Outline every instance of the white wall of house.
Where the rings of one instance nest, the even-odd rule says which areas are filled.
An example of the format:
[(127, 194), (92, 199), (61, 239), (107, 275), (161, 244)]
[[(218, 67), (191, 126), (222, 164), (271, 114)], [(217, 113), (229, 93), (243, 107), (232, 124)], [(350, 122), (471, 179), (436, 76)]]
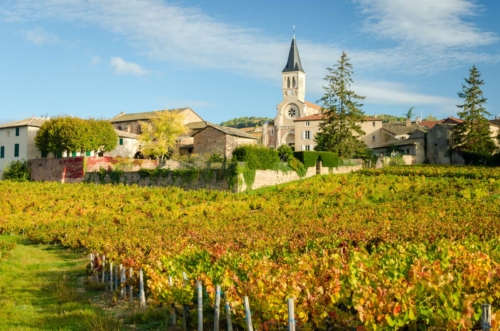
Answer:
[(127, 158), (133, 158), (138, 150), (139, 143), (137, 139), (121, 137), (119, 137), (118, 140), (117, 146), (111, 151), (104, 154), (104, 156), (122, 157)]
[[(41, 157), (41, 152), (35, 147), (34, 138), (39, 129), (38, 127), (24, 126), (16, 127), (2, 128), (0, 130), (0, 179), (3, 178), (3, 170), (7, 164), (13, 161), (18, 161)], [(16, 144), (19, 148), (18, 156), (15, 156)], [(16, 135), (16, 128), (19, 130), (19, 135)], [(3, 148), (3, 158), (1, 154), (2, 146)]]

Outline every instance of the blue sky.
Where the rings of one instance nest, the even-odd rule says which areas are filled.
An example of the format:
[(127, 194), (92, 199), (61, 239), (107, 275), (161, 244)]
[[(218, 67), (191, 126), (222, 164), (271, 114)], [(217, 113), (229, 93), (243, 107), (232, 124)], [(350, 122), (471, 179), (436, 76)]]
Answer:
[(485, 82), (483, 91), (488, 100), (488, 110), (494, 115), (500, 114), (500, 3), (495, 0), (344, 0), (328, 1), (262, 0), (244, 1), (202, 0), (178, 1), (156, 0), (2, 0), (0, 10), (0, 123), (36, 116), (66, 114), (83, 117), (112, 117), (121, 112), (138, 112), (177, 107), (191, 107), (206, 120), (214, 123), (240, 116), (276, 116), (276, 106), (281, 100), (281, 72), (286, 62), (294, 24), (302, 63), (307, 75), (306, 100), (314, 102), (321, 98), (326, 68), (334, 65), (345, 49), (354, 67), (354, 91), (366, 97), (363, 109), (369, 115), (384, 113), (401, 115), (414, 105), (416, 113), (440, 117), (455, 116), (460, 99), (456, 98), (470, 67), (475, 64), (479, 69)]

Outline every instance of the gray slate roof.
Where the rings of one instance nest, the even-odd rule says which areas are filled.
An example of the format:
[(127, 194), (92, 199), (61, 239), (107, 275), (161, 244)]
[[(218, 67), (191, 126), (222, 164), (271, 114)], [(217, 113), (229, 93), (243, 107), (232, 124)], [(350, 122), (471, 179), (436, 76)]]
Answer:
[[(132, 121), (147, 120), (153, 117), (157, 111), (149, 111), (151, 112), (131, 113), (129, 114), (121, 113), (109, 120), (111, 123), (126, 122)], [(177, 111), (182, 112), (191, 108), (177, 108), (179, 109), (163, 110), (159, 110), (162, 111)]]
[(139, 137), (139, 135), (127, 132), (120, 130), (115, 129), (115, 133), (119, 136), (117, 137), (123, 138), (138, 139)]
[(297, 44), (296, 46), (295, 36), (292, 40), (291, 46), (287, 63), (285, 67), (282, 72), (290, 72), (299, 71), (305, 73), (305, 72), (302, 67), (299, 54)]
[(388, 147), (392, 145), (397, 146), (401, 146), (412, 145), (418, 142), (424, 141), (423, 140), (423, 138), (418, 138), (414, 139), (407, 139), (395, 140), (379, 145), (371, 147), (369, 148), (374, 149)]
[(404, 123), (383, 123), (383, 129), (393, 134), (397, 135), (408, 134), (412, 133), (418, 129), (419, 129), (419, 125), (412, 123), (411, 126), (406, 126), (406, 124)]
[(0, 128), (7, 128), (25, 126), (39, 127), (48, 119), (42, 118), (37, 118), (33, 116), (33, 117), (26, 119), (18, 121), (8, 123), (0, 125)]
[(198, 131), (194, 132), (191, 136), (195, 136), (195, 135), (209, 127), (213, 128), (224, 133), (229, 135), (234, 136), (250, 139), (258, 140), (259, 139), (238, 129), (229, 127), (220, 126), (212, 123), (206, 122), (206, 127)]

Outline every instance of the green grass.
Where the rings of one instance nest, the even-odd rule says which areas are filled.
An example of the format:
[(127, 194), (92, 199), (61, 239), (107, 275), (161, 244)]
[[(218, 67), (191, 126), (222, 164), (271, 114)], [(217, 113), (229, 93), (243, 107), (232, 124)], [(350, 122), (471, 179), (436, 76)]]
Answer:
[(92, 306), (90, 299), (97, 294), (86, 292), (84, 282), (86, 278), (85, 270), (86, 258), (81, 252), (69, 251), (59, 247), (53, 246), (33, 245), (21, 237), (9, 236), (0, 236), (0, 242), (18, 241), (18, 245), (11, 252), (10, 256), (0, 262), (0, 330), (16, 331), (27, 330), (73, 331), (86, 330), (122, 330), (120, 323), (111, 313), (107, 313), (102, 309)]

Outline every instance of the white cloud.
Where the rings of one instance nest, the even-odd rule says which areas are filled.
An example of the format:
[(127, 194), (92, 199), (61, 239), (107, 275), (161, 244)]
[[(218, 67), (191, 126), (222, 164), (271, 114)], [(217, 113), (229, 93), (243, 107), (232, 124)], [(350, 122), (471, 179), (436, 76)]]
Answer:
[(98, 56), (96, 55), (91, 58), (91, 64), (94, 66), (99, 65), (102, 61), (102, 59)]
[(36, 45), (52, 44), (56, 44), (60, 41), (58, 37), (56, 35), (49, 33), (46, 31), (41, 27), (35, 27), (34, 29), (30, 30), (22, 30), (21, 33), (25, 36), (26, 40)]
[[(214, 19), (196, 8), (183, 7), (160, 0), (15, 0), (8, 0), (7, 8), (0, 12), (0, 18), (9, 21), (50, 19), (91, 24), (121, 36), (131, 45), (153, 59), (172, 62), (190, 68), (206, 68), (224, 70), (276, 82), (285, 63), (290, 43), (270, 36), (261, 31)], [(496, 34), (482, 31), (462, 19), (478, 11), (479, 7), (468, 0), (351, 0), (357, 3), (368, 18), (366, 29), (383, 37), (396, 40), (398, 44), (394, 47), (369, 50), (363, 49), (346, 49), (356, 69), (355, 81), (361, 79), (367, 82), (370, 77), (397, 73), (412, 74), (432, 74), (467, 63), (496, 62), (500, 60), (500, 55), (477, 52), (473, 47), (496, 42)], [(313, 42), (298, 38), (298, 42), (304, 67), (308, 75), (308, 91), (320, 94), (326, 67), (331, 67), (340, 56), (342, 49), (339, 45)], [(371, 86), (359, 84), (367, 98), (366, 102), (407, 104), (407, 99), (441, 105), (446, 98), (425, 95), (405, 90), (404, 85), (396, 89), (383, 84)], [(112, 63), (116, 73), (143, 75), (151, 72), (135, 64), (126, 62), (120, 58), (113, 58)], [(444, 50), (439, 45), (448, 46)]]
[(413, 43), (418, 45), (440, 47), (454, 47), (467, 48), (491, 44), (498, 41), (498, 37), (494, 32), (482, 31), (471, 23), (463, 19), (467, 17), (476, 16), (482, 8), (472, 0), (415, 0), (411, 1), (405, 0), (352, 0), (361, 6), (362, 10), (368, 17), (365, 27), (367, 30), (383, 37), (398, 41)]
[(151, 73), (151, 72), (143, 68), (139, 65), (135, 63), (131, 62), (128, 62), (119, 57), (112, 57), (110, 60), (110, 64), (114, 69), (115, 74), (122, 75), (138, 75), (136, 76), (147, 75)]

